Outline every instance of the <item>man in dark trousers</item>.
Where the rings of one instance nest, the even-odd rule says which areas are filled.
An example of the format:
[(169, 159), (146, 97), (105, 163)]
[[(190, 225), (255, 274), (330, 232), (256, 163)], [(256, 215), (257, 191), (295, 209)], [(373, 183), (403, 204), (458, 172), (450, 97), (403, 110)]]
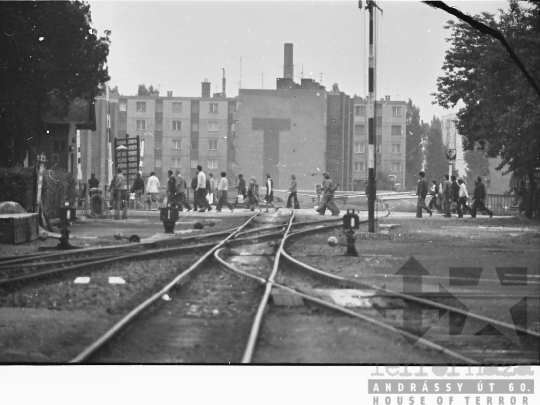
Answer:
[(236, 207), (238, 203), (238, 196), (242, 195), (243, 199), (243, 202), (247, 204), (245, 200), (246, 200), (247, 189), (246, 188), (246, 183), (244, 179), (242, 174), (238, 174), (238, 185), (236, 186), (237, 190), (237, 197), (235, 203), (233, 204), (235, 208)]
[(130, 192), (135, 194), (135, 206), (136, 210), (143, 210), (145, 205), (141, 202), (142, 196), (144, 193), (144, 182), (141, 177), (141, 173), (137, 171), (136, 178), (132, 186)]
[(296, 209), (300, 209), (300, 208), (297, 195), (297, 183), (295, 175), (291, 175), (291, 187), (289, 188), (290, 194), (287, 201), (287, 208), (292, 208), (292, 203), (294, 199), (294, 208)]
[(177, 191), (179, 195), (177, 197), (181, 206), (183, 205), (189, 211), (191, 211), (191, 207), (187, 201), (186, 192), (187, 185), (185, 180), (179, 170), (176, 170), (175, 173), (177, 177)]
[(339, 185), (336, 185), (332, 180), (329, 174), (325, 172), (324, 179), (322, 185), (319, 189), (323, 194), (320, 205), (316, 211), (321, 215), (325, 215), (326, 208), (330, 209), (333, 216), (338, 216), (340, 212), (335, 203), (334, 197), (334, 193), (337, 189)]
[(484, 200), (486, 196), (485, 187), (480, 176), (478, 176), (475, 185), (473, 197), (474, 201), (471, 208), (471, 218), (476, 218), (476, 214), (478, 209), (485, 212), (489, 213), (490, 219), (493, 215), (493, 212), (486, 207), (484, 203)]
[(444, 177), (443, 188), (442, 192), (443, 200), (443, 204), (444, 216), (449, 218), (451, 217), (450, 208), (452, 196), (452, 184), (450, 180), (448, 179), (450, 178), (448, 174), (445, 174)]
[(429, 213), (431, 218), (433, 211), (429, 208), (428, 208), (425, 202), (425, 199), (428, 193), (428, 183), (425, 177), (425, 171), (421, 171), (417, 174), (421, 177), (418, 182), (416, 195), (418, 196), (417, 205), (417, 209), (416, 218), (422, 218), (422, 209), (424, 209)]
[(192, 179), (191, 183), (191, 187), (193, 191), (193, 208), (196, 212), (198, 209), (198, 208), (196, 192), (198, 181), (197, 175)]
[[(176, 178), (174, 175), (172, 170), (168, 170), (167, 196), (167, 203), (173, 205), (179, 205), (177, 199), (177, 195)], [(180, 210), (182, 210), (182, 206), (180, 204)]]
[(456, 176), (453, 175), (450, 177), (451, 181), (451, 203), (455, 203), (457, 207), (457, 205), (459, 200), (459, 193), (460, 187), (458, 183), (457, 184), (457, 180)]

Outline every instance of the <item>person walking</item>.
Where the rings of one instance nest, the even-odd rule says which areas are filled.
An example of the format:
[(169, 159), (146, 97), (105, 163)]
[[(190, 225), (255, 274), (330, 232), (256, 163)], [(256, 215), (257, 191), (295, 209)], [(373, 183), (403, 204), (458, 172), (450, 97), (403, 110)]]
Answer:
[(257, 207), (258, 209), (259, 197), (259, 186), (256, 181), (255, 177), (251, 177), (250, 184), (248, 187), (247, 191), (248, 207), (250, 211), (254, 211), (254, 208)]
[(113, 180), (114, 180), (109, 190), (110, 192), (112, 187), (114, 197), (115, 219), (119, 219), (119, 213), (122, 208), (122, 202), (124, 201), (123, 196), (123, 191), (125, 179), (122, 173), (122, 168), (116, 168), (116, 174)]
[(486, 196), (485, 187), (480, 176), (478, 176), (475, 185), (473, 197), (474, 200), (471, 209), (471, 218), (476, 218), (477, 210), (479, 209), (489, 214), (490, 218), (493, 216), (493, 212), (486, 207), (484, 203), (484, 200)]
[[(179, 205), (177, 199), (177, 190), (176, 177), (173, 172), (172, 170), (168, 170), (168, 175), (167, 190), (166, 195), (167, 193), (167, 205), (174, 205), (178, 206)], [(180, 210), (182, 210), (182, 208), (180, 205)]]
[(471, 209), (467, 204), (468, 199), (469, 197), (466, 185), (463, 179), (458, 179), (459, 189), (459, 196), (457, 204), (457, 210), (458, 218), (463, 218), (463, 209), (471, 213)]
[(228, 180), (226, 177), (226, 172), (221, 172), (221, 178), (219, 182), (217, 187), (219, 199), (216, 208), (216, 212), (221, 212), (222, 206), (225, 204), (233, 213), (234, 209), (234, 206), (228, 202), (228, 198), (227, 194), (228, 190)]
[(297, 196), (297, 183), (295, 175), (291, 175), (291, 187), (287, 190), (290, 191), (290, 194), (287, 201), (287, 208), (292, 208), (292, 202), (294, 198), (294, 208), (296, 209), (300, 209), (300, 208)]
[(159, 179), (155, 176), (155, 172), (152, 171), (148, 179), (146, 188), (148, 195), (147, 203), (148, 201), (149, 210), (152, 210), (152, 202), (155, 202), (157, 206), (156, 211), (159, 207), (159, 190), (160, 184)]
[(217, 191), (218, 180), (214, 178), (213, 173), (209, 173), (210, 192), (212, 201), (210, 201), (210, 204), (216, 203), (217, 204), (219, 197), (219, 195)]
[(187, 200), (186, 193), (186, 191), (187, 185), (185, 180), (181, 174), (179, 170), (176, 170), (177, 182), (177, 190), (178, 194), (177, 198), (181, 207), (184, 206), (188, 211), (188, 213), (192, 209)]
[(450, 209), (452, 193), (452, 189), (451, 188), (452, 184), (450, 180), (449, 179), (449, 175), (445, 173), (444, 178), (443, 189), (442, 193), (443, 197), (443, 206), (444, 216), (448, 218), (452, 217), (451, 216)]
[(424, 209), (429, 213), (431, 218), (433, 213), (431, 209), (426, 206), (425, 199), (427, 195), (428, 191), (428, 183), (425, 177), (425, 172), (421, 170), (418, 174), (420, 178), (418, 182), (416, 195), (418, 196), (417, 205), (417, 209), (416, 218), (422, 218), (422, 209)]
[(137, 171), (136, 177), (132, 186), (130, 193), (134, 193), (135, 197), (135, 209), (138, 210), (142, 210), (144, 209), (144, 205), (141, 200), (142, 200), (142, 196), (144, 193), (144, 182), (141, 177), (141, 173)]
[(244, 201), (247, 206), (247, 202), (245, 202), (246, 198), (247, 191), (246, 187), (246, 183), (244, 179), (242, 174), (238, 174), (238, 185), (236, 186), (237, 190), (237, 197), (234, 204), (232, 204), (236, 207), (238, 203), (238, 196), (242, 195)]
[(321, 200), (321, 204), (316, 211), (321, 215), (325, 215), (326, 208), (330, 209), (333, 216), (337, 216), (340, 212), (335, 203), (334, 197), (334, 193), (339, 186), (335, 184), (328, 173), (324, 173), (324, 179), (322, 185), (319, 189), (324, 194)]
[(431, 199), (428, 206), (432, 211), (435, 206), (435, 209), (438, 209), (437, 202), (438, 186), (436, 180), (432, 180), (432, 184), (430, 188), (429, 194), (431, 197)]
[(198, 211), (197, 199), (197, 195), (196, 191), (198, 183), (198, 179), (197, 174), (196, 176), (192, 178), (191, 185), (191, 187), (193, 191), (193, 209), (196, 211)]
[(275, 207), (273, 203), (273, 179), (272, 179), (270, 174), (266, 173), (267, 180), (266, 181), (266, 196), (265, 194), (266, 208), (265, 213), (269, 213), (268, 207), (270, 206), (276, 209), (277, 212), (278, 208)]
[(459, 198), (459, 191), (460, 187), (458, 183), (457, 182), (457, 177), (453, 175), (450, 177), (451, 181), (451, 207), (452, 209), (454, 203), (456, 207), (456, 213), (457, 211), (457, 205)]
[(206, 198), (207, 192), (207, 181), (205, 172), (202, 171), (202, 166), (198, 165), (197, 168), (197, 186), (195, 190), (196, 203), (199, 208), (199, 212), (205, 212), (206, 210), (211, 211), (212, 209), (208, 203), (207, 196)]

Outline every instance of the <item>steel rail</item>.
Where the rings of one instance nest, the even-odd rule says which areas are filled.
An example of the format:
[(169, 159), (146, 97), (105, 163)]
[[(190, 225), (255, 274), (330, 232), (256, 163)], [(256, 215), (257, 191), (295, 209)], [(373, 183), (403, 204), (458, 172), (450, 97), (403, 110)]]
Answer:
[[(488, 322), (506, 329), (518, 331), (533, 337), (540, 338), (540, 333), (519, 327), (494, 319), (490, 318), (433, 301), (418, 297), (409, 294), (397, 292), (390, 290), (386, 290), (386, 294), (403, 299), (407, 301), (425, 305), (431, 307), (455, 313), (478, 320)], [(308, 271), (332, 280), (343, 285), (354, 286), (371, 289), (376, 291), (380, 288), (370, 284), (334, 275), (312, 267), (300, 261), (295, 259), (290, 255), (283, 251), (283, 256), (292, 263)]]
[[(262, 284), (266, 284), (270, 288), (275, 287), (314, 303), (346, 314), (356, 318), (373, 324), (379, 327), (395, 332), (394, 327), (366, 316), (357, 313), (335, 304), (327, 302), (315, 297), (302, 293), (296, 291), (290, 288), (275, 282), (258, 277), (238, 269), (224, 261), (219, 255), (224, 249), (215, 250), (214, 256), (222, 266), (231, 271), (236, 273), (241, 276), (249, 278)], [(428, 348), (436, 350), (452, 357), (470, 364), (479, 364), (479, 362), (444, 347), (421, 337), (416, 336), (406, 331), (400, 331), (401, 334), (415, 340)]]
[(250, 363), (256, 343), (265, 310), (270, 294), (272, 287), (272, 283), (279, 267), (279, 260), (283, 251), (283, 246), (290, 229), (295, 216), (295, 210), (291, 209), (291, 215), (288, 226), (275, 257), (273, 269), (268, 279), (262, 299), (258, 307), (254, 320), (246, 348), (242, 359), (242, 363)]
[(88, 359), (100, 349), (104, 345), (114, 337), (126, 326), (150, 306), (166, 294), (176, 285), (185, 283), (189, 278), (190, 274), (194, 272), (214, 251), (218, 249), (231, 239), (238, 233), (260, 213), (260, 211), (253, 215), (242, 225), (234, 232), (229, 235), (222, 241), (207, 252), (189, 268), (180, 275), (176, 277), (161, 290), (146, 300), (131, 311), (97, 340), (69, 362), (70, 363), (81, 363)]

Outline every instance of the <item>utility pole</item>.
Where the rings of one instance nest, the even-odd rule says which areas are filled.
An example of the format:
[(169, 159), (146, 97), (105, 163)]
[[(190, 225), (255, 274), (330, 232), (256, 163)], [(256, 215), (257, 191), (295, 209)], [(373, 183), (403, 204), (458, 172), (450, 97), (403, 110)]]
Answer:
[[(376, 29), (375, 24), (374, 11), (374, 7), (380, 9), (373, 0), (367, 0), (367, 8), (369, 12), (369, 43), (368, 84), (368, 93), (369, 103), (373, 116), (368, 119), (368, 171), (368, 232), (375, 233), (375, 215), (376, 185), (375, 173), (376, 167), (376, 102), (376, 88), (375, 65), (376, 67), (374, 44), (374, 33)], [(359, 7), (362, 8), (362, 3), (360, 0)]]
[(242, 60), (245, 59), (250, 58), (252, 57), (235, 56), (231, 57), (234, 58), (239, 59), (240, 68), (239, 81), (239, 89), (243, 88), (242, 87)]

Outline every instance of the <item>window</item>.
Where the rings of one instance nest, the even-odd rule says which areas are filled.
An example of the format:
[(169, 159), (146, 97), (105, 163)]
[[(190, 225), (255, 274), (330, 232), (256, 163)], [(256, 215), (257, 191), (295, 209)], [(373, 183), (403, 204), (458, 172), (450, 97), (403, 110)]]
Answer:
[(218, 148), (218, 141), (216, 140), (208, 140), (208, 149), (211, 150), (217, 150)]
[(190, 163), (191, 165), (191, 169), (196, 169), (198, 164), (198, 160), (196, 159), (192, 159)]
[(156, 158), (155, 161), (155, 167), (157, 168), (161, 168), (162, 166), (162, 160), (158, 158)]
[(198, 114), (199, 112), (199, 104), (197, 103), (193, 103), (192, 106), (191, 110), (192, 114)]
[(173, 139), (172, 141), (173, 145), (173, 149), (181, 149), (181, 145), (182, 141), (181, 139)]
[(218, 103), (211, 103), (209, 104), (210, 108), (209, 112), (212, 113), (218, 113)]
[(209, 159), (208, 162), (208, 169), (217, 169), (218, 167), (218, 163), (217, 159)]
[(356, 135), (365, 136), (365, 126), (363, 125), (355, 125), (355, 127), (354, 134)]
[(228, 127), (228, 131), (233, 132), (237, 131), (236, 130), (236, 124), (234, 123), (230, 123)]
[(137, 130), (143, 130), (147, 129), (145, 127), (145, 121), (143, 120), (137, 120)]
[(139, 163), (140, 168), (141, 167), (144, 167), (144, 160), (141, 160)]
[(120, 112), (124, 112), (127, 111), (127, 102), (125, 101), (120, 101), (119, 104), (119, 110)]
[(379, 126), (376, 126), (375, 133), (378, 136), (382, 136), (382, 128), (379, 124)]
[(400, 117), (401, 115), (401, 107), (392, 107), (392, 116), (395, 117)]
[(194, 122), (194, 124), (193, 122), (191, 126), (192, 130), (192, 131), (197, 132), (199, 131), (199, 126), (198, 122)]
[(217, 122), (212, 121), (208, 122), (208, 131), (210, 132), (214, 132), (218, 131), (219, 127), (218, 122)]
[(364, 172), (365, 170), (365, 163), (363, 162), (354, 162), (354, 171), (357, 172)]
[(159, 130), (162, 131), (163, 129), (163, 123), (161, 122), (157, 122), (156, 120), (155, 125), (155, 130)]
[(230, 103), (228, 106), (228, 113), (231, 114), (235, 112), (236, 112), (236, 103)]
[(401, 134), (401, 126), (392, 125), (391, 130), (391, 135), (394, 136), (400, 136)]
[(401, 144), (392, 144), (392, 153), (395, 154), (400, 154), (401, 152)]
[(180, 102), (173, 102), (172, 105), (172, 113), (182, 113), (182, 103)]
[(172, 124), (172, 130), (179, 131), (181, 130), (181, 121), (173, 121)]
[(355, 106), (355, 115), (358, 116), (365, 116), (365, 106)]
[(392, 162), (391, 171), (394, 172), (401, 172), (401, 162)]
[(376, 104), (375, 108), (376, 116), (382, 116), (382, 105), (378, 104)]
[(140, 113), (141, 112), (146, 112), (146, 102), (137, 102), (136, 105), (136, 111)]
[(179, 158), (172, 158), (172, 163), (171, 161), (172, 167), (176, 168), (180, 168), (181, 166), (181, 161), (180, 163), (181, 159)]
[(365, 153), (365, 143), (363, 142), (356, 142), (354, 148), (354, 153)]
[(198, 150), (198, 140), (192, 140), (191, 143), (191, 149), (194, 150)]
[(380, 143), (376, 145), (376, 152), (377, 154), (381, 154), (382, 149), (382, 145)]

